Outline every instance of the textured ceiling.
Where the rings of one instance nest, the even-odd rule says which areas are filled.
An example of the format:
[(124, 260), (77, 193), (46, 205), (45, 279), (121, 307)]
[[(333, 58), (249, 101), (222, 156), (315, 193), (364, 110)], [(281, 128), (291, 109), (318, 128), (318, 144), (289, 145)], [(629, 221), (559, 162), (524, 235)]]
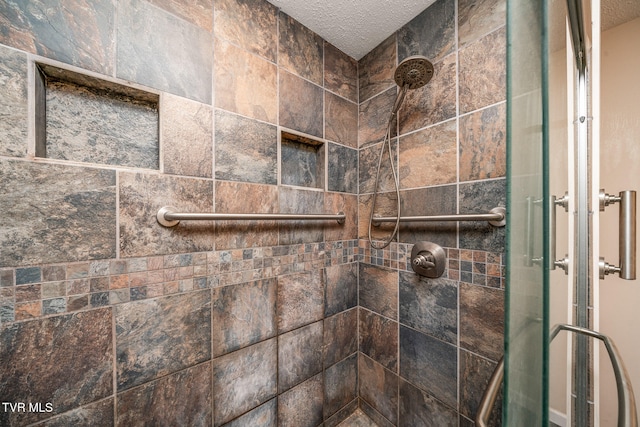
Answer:
[[(432, 4), (436, 0), (267, 0), (272, 4), (318, 34), (324, 39), (355, 59), (359, 59)], [(640, 17), (640, 0), (601, 0), (602, 16), (602, 28), (606, 30), (634, 19)], [(564, 25), (564, 19), (558, 19), (559, 25)]]
[(359, 59), (432, 4), (436, 0), (267, 0), (272, 4), (318, 34), (324, 39), (342, 51), (355, 59)]

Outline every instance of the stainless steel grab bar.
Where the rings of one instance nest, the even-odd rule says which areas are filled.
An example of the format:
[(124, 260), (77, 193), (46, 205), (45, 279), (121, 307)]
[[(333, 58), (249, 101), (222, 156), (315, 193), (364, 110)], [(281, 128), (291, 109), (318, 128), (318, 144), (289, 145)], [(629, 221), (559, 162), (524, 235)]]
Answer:
[[(503, 207), (497, 207), (490, 210), (489, 213), (479, 214), (458, 214), (444, 215), (422, 216), (412, 216), (400, 217), (400, 222), (426, 222), (449, 221), (453, 221), (457, 222), (462, 221), (488, 221), (492, 226), (501, 227), (506, 224), (506, 209)], [(396, 222), (396, 217), (375, 217), (371, 220), (376, 227), (383, 222)]]
[[(577, 333), (600, 339), (604, 343), (610, 358), (614, 372), (618, 396), (618, 427), (638, 427), (638, 422), (633, 389), (622, 360), (614, 343), (608, 336), (592, 330), (567, 324), (558, 324), (552, 328), (550, 335), (550, 342), (554, 339), (561, 330)], [(481, 427), (486, 427), (492, 408), (495, 403), (502, 381), (504, 373), (504, 361), (502, 357), (494, 371), (485, 390), (476, 415), (476, 426)]]
[(342, 212), (335, 214), (288, 214), (276, 213), (278, 214), (265, 213), (255, 214), (251, 213), (247, 214), (237, 213), (188, 213), (176, 212), (176, 208), (165, 206), (158, 210), (156, 217), (158, 223), (166, 227), (171, 227), (175, 226), (182, 220), (198, 220), (205, 221), (228, 220), (329, 220), (334, 220), (343, 225), (347, 216)]

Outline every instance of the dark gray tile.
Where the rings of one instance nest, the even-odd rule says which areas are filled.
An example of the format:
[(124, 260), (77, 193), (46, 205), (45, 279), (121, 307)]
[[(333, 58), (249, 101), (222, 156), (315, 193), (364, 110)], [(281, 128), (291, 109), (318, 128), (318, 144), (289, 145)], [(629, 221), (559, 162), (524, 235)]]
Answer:
[(358, 351), (358, 337), (357, 333), (358, 323), (358, 312), (355, 308), (354, 309), (329, 317), (324, 320), (324, 344), (323, 348), (324, 358), (324, 365), (325, 367), (333, 364)]
[(360, 308), (359, 319), (359, 350), (363, 353), (393, 372), (397, 372), (398, 366), (398, 323), (383, 317), (364, 309)]
[(400, 330), (400, 374), (410, 382), (445, 403), (453, 407), (457, 406), (457, 347), (451, 345), (401, 325)]
[(218, 288), (213, 289), (212, 310), (212, 334), (213, 358), (272, 337), (276, 334), (276, 278), (263, 280)]
[(296, 20), (281, 11), (279, 17), (279, 51), (278, 62), (279, 66), (318, 85), (323, 85), (323, 42), (322, 38)]
[(214, 426), (219, 426), (228, 422), (276, 396), (277, 392), (277, 342), (274, 338), (215, 359), (213, 361), (214, 417)]
[(59, 427), (80, 426), (103, 427), (110, 427), (114, 426), (114, 401), (113, 396), (109, 398), (74, 409), (59, 416), (45, 421), (41, 423), (34, 425), (34, 427)]
[(118, 394), (117, 405), (117, 426), (127, 427), (137, 425), (162, 425), (211, 426), (212, 420), (212, 377), (211, 362), (196, 366), (145, 384)]
[[(405, 191), (401, 191), (402, 211), (403, 216), (443, 215), (456, 213), (456, 185), (446, 185)], [(444, 247), (453, 248), (457, 247), (456, 224), (451, 222), (418, 222), (414, 223), (405, 223), (400, 225), (400, 241), (414, 243), (421, 241), (429, 241)]]
[(275, 6), (267, 2), (258, 2), (251, 0), (221, 0), (213, 2), (214, 10), (214, 32), (215, 36), (233, 43), (272, 62), (276, 62), (277, 54), (278, 33), (277, 29), (278, 21), (278, 11)]
[(393, 75), (396, 63), (396, 35), (394, 34), (381, 43), (375, 48), (361, 59), (358, 62), (359, 103), (361, 103), (382, 92), (390, 88), (395, 86)]
[(353, 354), (352, 356), (332, 366), (326, 368), (324, 374), (324, 417), (327, 419), (344, 407), (357, 398), (357, 354)]
[[(380, 143), (363, 148), (359, 151), (359, 194), (372, 193), (376, 190), (382, 192), (389, 191), (395, 191), (395, 185), (390, 163), (389, 158), (389, 147), (386, 142), (384, 146)], [(394, 167), (398, 172), (398, 139), (394, 138), (391, 142), (391, 151), (394, 162)], [(377, 170), (379, 159), (382, 154), (382, 162), (380, 168), (380, 176), (376, 184)]]
[[(459, 189), (459, 213), (486, 213), (496, 206), (506, 207), (506, 179), (499, 179), (495, 180), (482, 181), (460, 184)], [(483, 250), (493, 252), (505, 252), (506, 227), (493, 227), (487, 222), (460, 222), (459, 227), (460, 240), (459, 247), (463, 249)]]
[(211, 104), (212, 93), (213, 38), (211, 33), (159, 8), (154, 7), (142, 0), (124, 0), (119, 3), (117, 18), (117, 76), (124, 79), (205, 103)]
[(35, 0), (27, 2), (0, 2), (0, 27), (4, 29), (0, 34), (0, 43), (22, 50), (107, 75), (112, 75), (115, 68), (114, 59), (115, 2), (99, 2), (60, 0)]
[[(354, 399), (349, 403), (330, 417), (326, 419), (323, 426), (326, 427), (343, 427), (349, 424), (351, 418), (358, 410), (358, 399)], [(343, 421), (346, 425), (342, 425)]]
[(390, 422), (387, 418), (371, 406), (364, 400), (360, 400), (360, 409), (363, 413), (361, 414), (356, 413), (356, 421), (364, 424), (364, 427), (395, 427), (395, 424)]
[(473, 285), (465, 283), (460, 283), (460, 346), (495, 361), (499, 360), (503, 353), (504, 343), (504, 301), (505, 295), (503, 290)]
[[(475, 419), (478, 408), (491, 376), (497, 364), (474, 354), (461, 350), (460, 353), (460, 413), (471, 419)], [(497, 426), (501, 425), (502, 391), (501, 391), (493, 408), (489, 422), (490, 426)]]
[(268, 184), (277, 184), (277, 130), (274, 126), (243, 117), (220, 110), (215, 111), (215, 179)]
[[(15, 157), (24, 157), (27, 153), (28, 115), (27, 106), (27, 56), (23, 53), (0, 46), (0, 78), (3, 82), (0, 92), (0, 115), (3, 119), (0, 123), (0, 154)], [(2, 7), (0, 4), (0, 22), (2, 22)]]
[[(393, 87), (359, 104), (359, 119), (358, 133), (359, 147), (361, 147), (384, 140), (387, 130), (390, 114), (393, 108), (397, 93), (397, 89), (395, 85)], [(392, 137), (396, 135), (395, 127), (392, 127)]]
[[(286, 187), (279, 187), (279, 205), (281, 213), (296, 213), (303, 214), (322, 213), (324, 210), (324, 193), (319, 191), (303, 190)], [(282, 245), (319, 242), (323, 241), (324, 235), (324, 226), (321, 222), (317, 223), (306, 221), (288, 221), (286, 227), (281, 227), (279, 231), (279, 243)]]
[(161, 207), (172, 206), (183, 212), (211, 212), (213, 205), (213, 186), (211, 181), (193, 178), (185, 178), (174, 176), (124, 172), (119, 172), (119, 189), (120, 256), (131, 257), (207, 251), (213, 249), (214, 240), (212, 230), (213, 221), (184, 221), (174, 227), (166, 228), (157, 223), (157, 212)]
[(283, 333), (319, 320), (323, 319), (324, 315), (324, 278), (321, 270), (306, 272), (278, 276), (277, 302), (278, 312), (277, 318), (278, 332)]
[(115, 172), (106, 170), (69, 166), (0, 160), (0, 180), (3, 184), (0, 190), (0, 205), (5, 206), (5, 215), (13, 219), (0, 227), (0, 244), (2, 251), (0, 267), (67, 262), (90, 259), (114, 258), (116, 254), (116, 215)]
[(458, 415), (456, 411), (440, 402), (436, 399), (425, 392), (415, 387), (404, 380), (400, 380), (400, 426), (448, 427), (458, 427)]
[(398, 376), (392, 373), (366, 356), (360, 355), (358, 368), (359, 386), (359, 397), (394, 424), (398, 421), (397, 417), (398, 405)]
[(317, 374), (322, 371), (323, 324), (324, 323), (320, 321), (284, 334), (278, 337), (278, 385), (279, 393), (287, 390)]
[(359, 305), (391, 319), (398, 319), (398, 313), (397, 299), (398, 293), (398, 271), (360, 263), (359, 266)]
[(358, 151), (344, 146), (329, 143), (328, 150), (328, 190), (356, 194), (358, 191)]
[(326, 267), (324, 271), (326, 283), (325, 302), (325, 317), (331, 316), (338, 313), (355, 307), (358, 303), (358, 263), (350, 263)]
[(277, 427), (277, 399), (273, 399), (226, 424), (222, 427), (243, 427), (247, 426), (258, 427)]
[(138, 301), (119, 305), (115, 308), (117, 370), (118, 375), (117, 382), (120, 391), (200, 363), (211, 358), (211, 302), (210, 291), (205, 290), (191, 293)]
[(323, 102), (323, 91), (321, 87), (285, 71), (281, 71), (279, 79), (279, 91), (280, 95), (279, 110), (279, 124), (290, 129), (322, 138), (323, 134), (324, 113)]
[(281, 155), (280, 168), (281, 184), (313, 188), (324, 189), (325, 183), (325, 148), (322, 142), (306, 138), (302, 138), (289, 134), (282, 133), (281, 142)]
[(409, 56), (420, 55), (427, 57), (431, 62), (438, 62), (456, 49), (456, 2), (452, 0), (438, 0), (426, 9), (398, 31), (398, 60), (401, 61)]
[(329, 43), (325, 42), (324, 53), (324, 82), (325, 88), (353, 102), (358, 102), (358, 65), (356, 61)]
[(278, 396), (278, 427), (315, 427), (322, 424), (323, 418), (323, 387), (322, 374), (319, 374)]
[(399, 281), (400, 323), (452, 344), (457, 344), (458, 304), (458, 297), (457, 282), (442, 278), (433, 279), (420, 276), (414, 273), (400, 272)]
[(44, 408), (45, 403), (51, 403), (52, 412), (0, 412), (0, 425), (26, 425), (76, 408), (106, 397), (113, 394), (113, 369), (112, 312), (110, 308), (106, 308), (67, 315), (59, 316), (13, 324), (0, 329), (0, 376), (3, 380), (0, 384), (0, 394), (6, 402), (41, 402)]

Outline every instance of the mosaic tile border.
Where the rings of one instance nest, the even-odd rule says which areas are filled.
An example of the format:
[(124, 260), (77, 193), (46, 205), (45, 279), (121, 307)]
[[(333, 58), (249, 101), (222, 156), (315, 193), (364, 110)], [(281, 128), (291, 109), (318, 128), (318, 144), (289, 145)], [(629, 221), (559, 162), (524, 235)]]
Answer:
[(218, 287), (264, 279), (297, 272), (310, 271), (325, 267), (358, 261), (358, 240), (353, 240), (340, 241), (180, 254), (137, 258), (93, 261), (0, 269), (0, 324), (29, 320), (58, 314), (75, 312), (168, 295)]
[[(449, 279), (471, 284), (495, 288), (505, 289), (506, 261), (504, 253), (486, 251), (451, 248), (443, 248), (447, 253), (447, 264), (443, 277)], [(364, 263), (404, 271), (412, 272), (411, 263), (411, 251), (414, 244), (393, 242), (385, 249), (373, 249), (365, 238), (358, 241), (358, 260)]]

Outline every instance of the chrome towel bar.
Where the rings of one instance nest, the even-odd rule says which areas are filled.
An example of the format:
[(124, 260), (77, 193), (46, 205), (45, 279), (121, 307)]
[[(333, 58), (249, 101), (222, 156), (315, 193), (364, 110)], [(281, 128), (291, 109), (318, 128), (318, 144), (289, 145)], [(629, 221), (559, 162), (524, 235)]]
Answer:
[[(506, 223), (506, 209), (503, 207), (495, 207), (488, 212), (490, 213), (474, 214), (458, 214), (444, 215), (422, 216), (414, 216), (400, 217), (400, 222), (425, 222), (448, 221), (453, 221), (457, 222), (464, 221), (486, 221), (493, 226), (498, 227), (503, 227)], [(396, 222), (396, 217), (378, 217), (374, 216), (373, 221), (374, 226), (378, 226), (383, 222)]]
[(156, 216), (158, 223), (166, 227), (172, 227), (177, 225), (182, 220), (216, 221), (219, 220), (238, 220), (242, 221), (259, 220), (314, 220), (318, 221), (327, 220), (334, 220), (343, 225), (347, 216), (342, 212), (335, 214), (286, 214), (278, 213), (274, 214), (268, 213), (251, 214), (233, 213), (188, 213), (178, 212), (176, 208), (168, 206), (160, 208)]

